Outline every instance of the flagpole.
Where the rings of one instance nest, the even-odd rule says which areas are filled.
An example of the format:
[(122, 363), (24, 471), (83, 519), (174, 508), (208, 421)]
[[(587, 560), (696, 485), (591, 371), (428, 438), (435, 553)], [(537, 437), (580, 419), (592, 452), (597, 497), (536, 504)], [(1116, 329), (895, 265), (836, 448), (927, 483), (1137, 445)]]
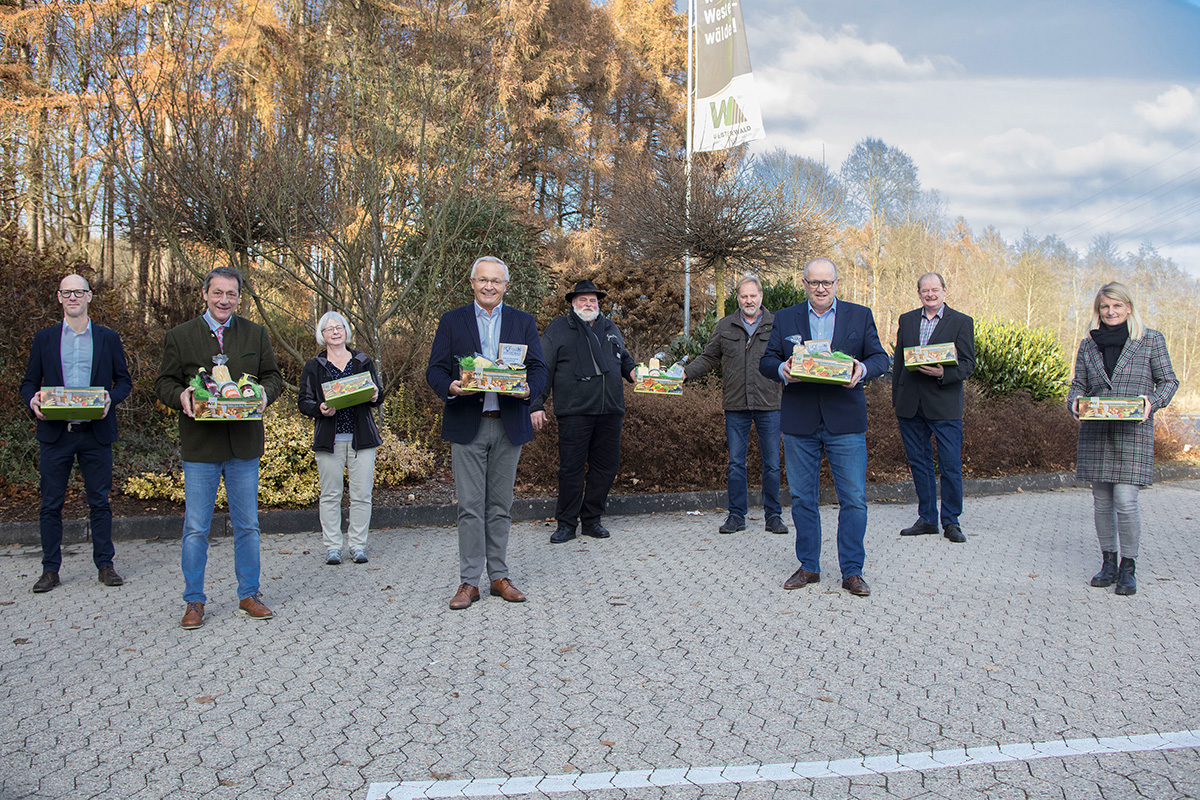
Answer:
[[(685, 169), (685, 237), (689, 235), (690, 229), (691, 176), (693, 140), (693, 118), (694, 84), (693, 66), (694, 60), (695, 0), (688, 0), (687, 77), (686, 118), (685, 145), (686, 150)], [(685, 340), (690, 334), (690, 247), (684, 253), (684, 310), (683, 333)]]

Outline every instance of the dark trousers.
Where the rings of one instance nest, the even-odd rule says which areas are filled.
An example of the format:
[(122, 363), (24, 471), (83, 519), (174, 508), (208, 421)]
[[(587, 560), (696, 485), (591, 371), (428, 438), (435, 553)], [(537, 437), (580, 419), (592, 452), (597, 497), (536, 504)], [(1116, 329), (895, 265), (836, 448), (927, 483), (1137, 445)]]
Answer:
[(574, 528), (578, 520), (586, 527), (598, 524), (604, 512), (608, 494), (618, 472), (620, 456), (620, 439), (624, 415), (610, 414), (606, 415), (579, 415), (561, 416), (557, 417), (560, 466), (558, 474), (558, 498), (555, 516), (558, 522)]
[(918, 512), (921, 519), (936, 526), (939, 520), (938, 509), (938, 482), (935, 478), (935, 467), (931, 438), (937, 441), (937, 457), (936, 472), (940, 473), (941, 506), (940, 521), (943, 526), (957, 524), (963, 507), (962, 464), (961, 452), (963, 436), (962, 420), (928, 420), (919, 412), (912, 418), (898, 417), (898, 425), (918, 497)]
[(40, 487), (41, 491), (40, 528), (44, 571), (59, 572), (62, 564), (62, 509), (73, 464), (77, 459), (90, 510), (90, 534), (93, 545), (93, 560), (97, 569), (113, 565), (112, 518), (109, 500), (112, 478), (112, 445), (101, 445), (90, 430), (75, 433), (66, 430), (55, 443), (40, 442)]

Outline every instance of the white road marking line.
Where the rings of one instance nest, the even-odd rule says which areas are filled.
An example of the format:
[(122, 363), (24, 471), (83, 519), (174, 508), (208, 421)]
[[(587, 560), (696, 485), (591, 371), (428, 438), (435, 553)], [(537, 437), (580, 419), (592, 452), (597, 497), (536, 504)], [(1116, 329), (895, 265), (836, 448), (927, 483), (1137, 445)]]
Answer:
[(1200, 729), (1170, 733), (1120, 737), (1091, 738), (1001, 745), (837, 760), (737, 766), (680, 768), (505, 778), (411, 781), (392, 783), (373, 783), (368, 787), (367, 800), (417, 800), (428, 798), (491, 796), (513, 796), (537, 792), (544, 793), (585, 792), (606, 789), (630, 789), (684, 785), (772, 782), (969, 767), (997, 763), (1080, 756), (1181, 749), (1200, 748)]

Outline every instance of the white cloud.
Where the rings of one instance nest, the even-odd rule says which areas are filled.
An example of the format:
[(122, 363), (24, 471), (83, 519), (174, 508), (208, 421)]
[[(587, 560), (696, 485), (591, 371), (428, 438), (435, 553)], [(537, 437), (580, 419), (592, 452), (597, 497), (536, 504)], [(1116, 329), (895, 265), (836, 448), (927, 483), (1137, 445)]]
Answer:
[(1182, 86), (1176, 84), (1161, 94), (1152, 102), (1139, 102), (1133, 107), (1136, 113), (1156, 130), (1163, 131), (1192, 130), (1200, 129), (1200, 90), (1193, 92)]

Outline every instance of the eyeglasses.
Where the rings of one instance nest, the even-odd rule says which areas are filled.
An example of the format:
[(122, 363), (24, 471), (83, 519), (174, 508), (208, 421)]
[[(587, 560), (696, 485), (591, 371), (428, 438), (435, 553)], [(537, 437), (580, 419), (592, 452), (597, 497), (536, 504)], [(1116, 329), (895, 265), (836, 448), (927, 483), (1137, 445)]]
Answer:
[(821, 280), (811, 281), (807, 279), (803, 279), (805, 284), (813, 288), (831, 289), (838, 279), (830, 280)]
[(471, 278), (471, 281), (482, 286), (492, 286), (499, 287), (508, 283), (508, 281), (503, 279), (473, 278)]
[(72, 298), (82, 298), (91, 291), (88, 289), (59, 289), (58, 294), (65, 299)]
[(322, 333), (345, 332), (345, 327), (339, 324), (335, 325), (328, 326), (322, 329)]

